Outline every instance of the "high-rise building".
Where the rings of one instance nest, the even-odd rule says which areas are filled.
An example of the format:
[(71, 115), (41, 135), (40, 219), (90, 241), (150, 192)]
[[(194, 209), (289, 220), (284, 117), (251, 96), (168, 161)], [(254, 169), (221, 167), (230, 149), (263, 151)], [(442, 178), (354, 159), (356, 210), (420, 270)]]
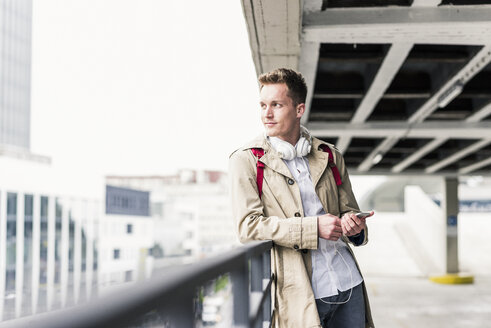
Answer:
[(30, 146), (30, 102), (31, 80), (31, 48), (32, 14), (32, 0), (0, 0), (0, 152), (5, 149), (22, 150), (29, 150)]

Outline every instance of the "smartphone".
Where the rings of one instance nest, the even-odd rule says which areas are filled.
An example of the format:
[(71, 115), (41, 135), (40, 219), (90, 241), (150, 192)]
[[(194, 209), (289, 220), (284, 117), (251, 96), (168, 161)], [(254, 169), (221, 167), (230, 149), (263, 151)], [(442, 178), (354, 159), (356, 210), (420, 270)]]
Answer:
[(361, 213), (357, 213), (356, 216), (359, 218), (363, 218), (368, 216), (372, 213), (368, 212), (359, 212)]

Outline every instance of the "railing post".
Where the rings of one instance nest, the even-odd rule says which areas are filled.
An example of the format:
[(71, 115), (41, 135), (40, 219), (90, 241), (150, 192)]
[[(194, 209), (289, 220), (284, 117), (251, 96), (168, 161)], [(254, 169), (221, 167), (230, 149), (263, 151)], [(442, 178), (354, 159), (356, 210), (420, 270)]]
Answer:
[[(262, 254), (262, 258), (263, 266), (262, 264), (263, 273), (262, 271), (263, 283), (264, 287), (269, 283), (270, 279), (273, 279), (272, 284), (274, 284), (274, 278), (276, 277), (271, 277), (271, 251), (269, 250)], [(271, 315), (271, 290), (267, 294), (263, 304), (263, 308), (262, 312), (263, 316), (263, 328), (265, 325), (269, 328), (272, 320)]]
[(235, 270), (231, 272), (231, 276), (233, 296), (233, 324), (235, 328), (242, 328), (249, 327), (249, 313), (250, 309), (249, 302), (249, 275), (248, 262), (247, 258), (244, 258), (242, 265)]
[[(251, 259), (251, 294), (257, 294), (258, 302), (261, 298), (263, 293), (263, 265), (262, 254)], [(253, 328), (260, 328), (262, 325), (262, 321), (263, 307), (259, 304), (258, 313), (253, 315), (257, 315), (257, 319), (254, 324)], [(256, 307), (253, 308), (256, 310)]]
[(170, 323), (170, 327), (175, 328), (192, 328), (195, 326), (194, 307), (193, 301), (194, 299), (192, 294), (187, 290), (183, 291), (181, 295), (177, 295), (172, 305), (166, 311), (169, 315)]

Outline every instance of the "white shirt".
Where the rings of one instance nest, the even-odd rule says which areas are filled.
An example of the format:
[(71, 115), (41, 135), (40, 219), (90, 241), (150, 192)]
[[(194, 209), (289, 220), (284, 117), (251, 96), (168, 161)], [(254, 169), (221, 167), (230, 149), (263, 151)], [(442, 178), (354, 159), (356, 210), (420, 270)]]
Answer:
[[(346, 244), (340, 238), (336, 242), (320, 238), (318, 240), (318, 249), (311, 250), (312, 264), (312, 288), (316, 299), (337, 295), (341, 291), (346, 291), (360, 284), (363, 280), (356, 266), (356, 264)], [(297, 183), (299, 187), (304, 212), (304, 216), (319, 216), (326, 213), (315, 191), (311, 177), (307, 157), (296, 157), (291, 160), (283, 160)], [(276, 138), (270, 138), (271, 143), (274, 147), (276, 143)]]

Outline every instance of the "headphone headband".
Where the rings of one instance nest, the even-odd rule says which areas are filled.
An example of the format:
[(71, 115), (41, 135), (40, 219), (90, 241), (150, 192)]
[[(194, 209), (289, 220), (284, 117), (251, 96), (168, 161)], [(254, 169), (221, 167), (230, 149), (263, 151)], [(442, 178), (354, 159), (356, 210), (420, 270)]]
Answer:
[(268, 137), (273, 148), (279, 153), (281, 158), (287, 160), (291, 160), (297, 157), (301, 157), (305, 156), (309, 154), (311, 150), (312, 141), (312, 137), (308, 130), (304, 127), (300, 125), (300, 138), (294, 146), (288, 142), (283, 140), (276, 137)]

